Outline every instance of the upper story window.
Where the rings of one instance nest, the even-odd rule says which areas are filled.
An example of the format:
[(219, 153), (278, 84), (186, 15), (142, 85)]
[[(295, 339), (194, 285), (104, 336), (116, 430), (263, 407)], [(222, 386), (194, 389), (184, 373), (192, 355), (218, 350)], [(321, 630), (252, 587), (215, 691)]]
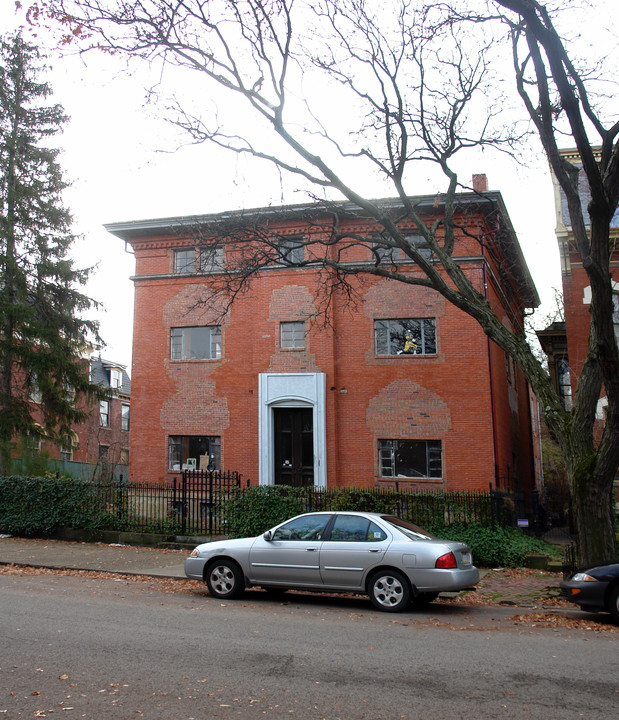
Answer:
[(280, 347), (286, 349), (303, 349), (305, 346), (305, 323), (301, 321), (295, 321), (291, 322), (280, 322)]
[(191, 248), (187, 248), (176, 250), (174, 252), (174, 273), (184, 274), (189, 273), (196, 273), (196, 253), (195, 248)]
[(110, 402), (105, 400), (100, 402), (100, 427), (109, 427), (110, 423)]
[(122, 387), (122, 371), (112, 367), (109, 371), (110, 383), (110, 387), (116, 389)]
[(130, 429), (130, 405), (123, 404), (121, 408), (121, 429), (127, 431)]
[(221, 359), (221, 326), (198, 326), (196, 327), (171, 328), (171, 360), (188, 360)]
[(400, 250), (398, 247), (390, 245), (379, 240), (375, 240), (372, 245), (373, 259), (379, 264), (386, 264), (395, 262), (401, 258)]
[(405, 236), (405, 240), (416, 249), (419, 254), (426, 259), (430, 260), (432, 256), (432, 252), (425, 239), (422, 235), (416, 234), (409, 235)]
[(442, 478), (442, 453), (440, 440), (404, 440), (386, 439), (378, 441), (379, 447), (379, 471), (381, 477), (420, 478)]
[(280, 241), (280, 255), (283, 262), (291, 264), (299, 263), (303, 261), (305, 256), (304, 249), (304, 243), (302, 238), (296, 237), (298, 238), (285, 238)]
[(219, 246), (212, 246), (208, 247), (199, 247), (199, 264), (200, 272), (206, 273), (219, 271), (223, 268), (224, 260), (224, 256), (223, 247)]
[(434, 318), (422, 318), (420, 319), (398, 319), (378, 320), (374, 321), (375, 339), (375, 350), (377, 355), (419, 355), (436, 354), (436, 322)]

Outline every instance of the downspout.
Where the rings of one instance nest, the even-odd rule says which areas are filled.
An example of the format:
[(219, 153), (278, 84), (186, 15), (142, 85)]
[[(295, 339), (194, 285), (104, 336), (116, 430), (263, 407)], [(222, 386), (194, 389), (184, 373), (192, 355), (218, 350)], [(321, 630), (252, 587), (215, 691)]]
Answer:
[[(492, 424), (493, 446), (495, 483), (495, 489), (498, 489), (498, 479), (499, 477), (497, 459), (498, 440), (497, 435), (496, 412), (494, 386), (494, 369), (493, 365), (491, 339), (487, 335), (487, 344), (490, 388), (491, 412)], [(484, 296), (488, 301), (488, 287), (486, 266), (485, 253), (485, 246), (482, 250), (482, 255), (484, 259), (482, 267), (484, 291)]]

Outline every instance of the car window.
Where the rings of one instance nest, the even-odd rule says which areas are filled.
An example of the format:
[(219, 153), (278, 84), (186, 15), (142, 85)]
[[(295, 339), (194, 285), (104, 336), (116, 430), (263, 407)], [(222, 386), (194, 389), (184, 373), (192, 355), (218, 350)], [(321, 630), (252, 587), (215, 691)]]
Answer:
[(387, 539), (387, 534), (374, 523), (363, 517), (343, 515), (338, 515), (335, 520), (329, 539), (331, 541), (364, 542), (370, 541), (377, 542)]
[(413, 540), (426, 540), (435, 539), (434, 535), (428, 531), (408, 521), (392, 516), (381, 516), (381, 519), (395, 526), (399, 530)]
[(309, 516), (303, 516), (292, 520), (277, 528), (273, 533), (272, 540), (317, 540), (321, 539), (331, 515), (311, 515)]

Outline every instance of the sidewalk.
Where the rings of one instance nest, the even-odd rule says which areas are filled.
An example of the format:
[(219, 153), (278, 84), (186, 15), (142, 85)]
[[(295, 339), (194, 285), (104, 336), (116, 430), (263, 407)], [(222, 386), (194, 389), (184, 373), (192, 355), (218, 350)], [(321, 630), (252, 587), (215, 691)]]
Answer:
[[(0, 539), (0, 565), (12, 564), (26, 566), (56, 569), (82, 570), (178, 579), (186, 579), (183, 565), (189, 551), (163, 549), (125, 545), (116, 545), (7, 537)], [(562, 578), (559, 574), (536, 570), (514, 569), (482, 570), (482, 578), (475, 593), (468, 593), (462, 598), (462, 602), (473, 604), (504, 605), (522, 607), (537, 607), (553, 603), (559, 596), (558, 584)]]
[(0, 539), (0, 565), (10, 564), (57, 569), (86, 570), (126, 574), (185, 579), (184, 568), (184, 561), (188, 554), (186, 550), (166, 550), (154, 548), (123, 545), (108, 545), (101, 543), (86, 543), (9, 537)]

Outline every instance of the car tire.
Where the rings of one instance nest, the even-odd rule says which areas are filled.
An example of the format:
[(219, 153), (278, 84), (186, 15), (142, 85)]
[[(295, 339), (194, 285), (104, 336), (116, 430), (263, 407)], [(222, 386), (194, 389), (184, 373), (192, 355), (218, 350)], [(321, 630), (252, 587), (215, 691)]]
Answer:
[(233, 599), (238, 597), (243, 594), (245, 587), (243, 574), (239, 566), (233, 561), (225, 559), (221, 559), (210, 563), (206, 570), (205, 579), (209, 592), (212, 596), (221, 599)]
[(377, 572), (370, 579), (368, 585), (368, 595), (373, 605), (379, 610), (389, 612), (398, 612), (410, 605), (411, 597), (411, 590), (409, 582), (403, 574), (395, 570), (389, 570), (385, 569)]
[(608, 599), (608, 610), (610, 613), (614, 622), (619, 625), (619, 585), (615, 585), (611, 590)]

